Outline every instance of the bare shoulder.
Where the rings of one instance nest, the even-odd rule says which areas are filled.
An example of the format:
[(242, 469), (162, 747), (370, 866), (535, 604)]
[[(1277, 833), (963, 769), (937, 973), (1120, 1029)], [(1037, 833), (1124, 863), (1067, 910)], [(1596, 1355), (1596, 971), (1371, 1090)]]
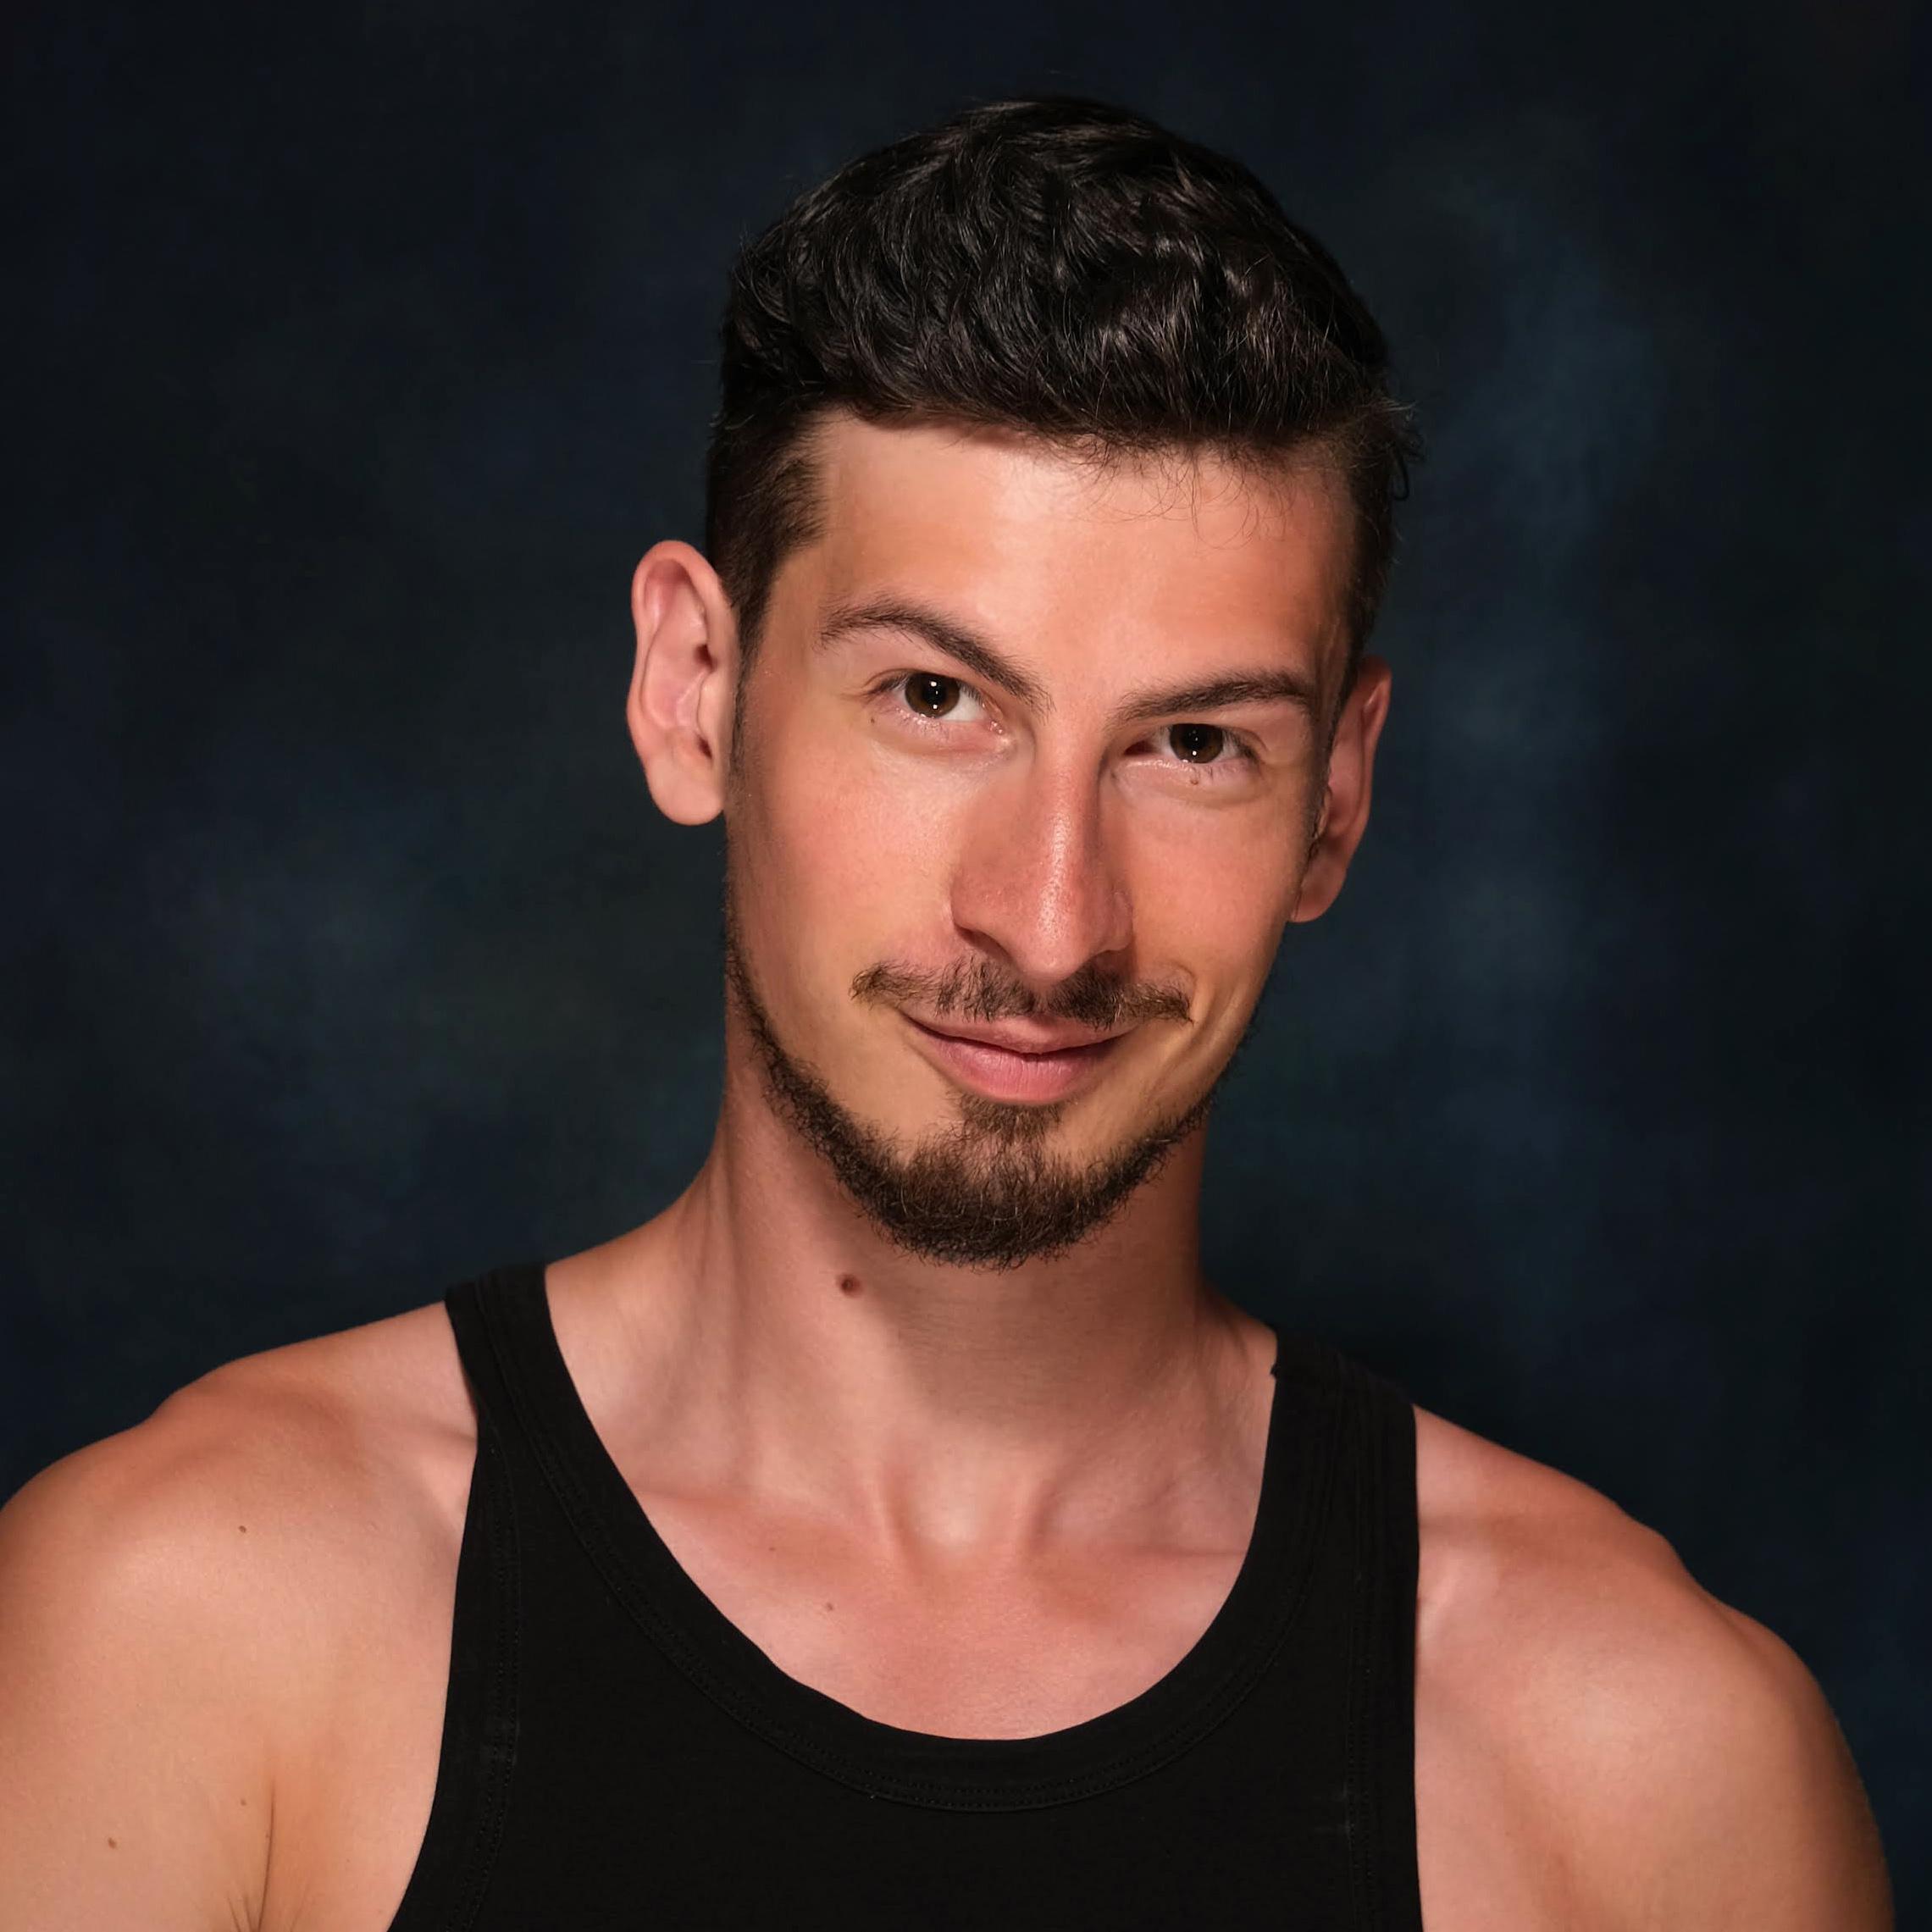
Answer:
[(1518, 1847), (1545, 1896), (1584, 1924), (1835, 1928), (1874, 1932), (1890, 1924), (1885, 1874), (1868, 1805), (1839, 1728), (1811, 1672), (1778, 1636), (1699, 1587), (1666, 1541), (1588, 1486), (1418, 1410), (1418, 1505), (1422, 1549), (1418, 1611), (1418, 1791), (1435, 1780), (1437, 1819), (1450, 1819), (1475, 1789), (1525, 1824)]
[(0, 1513), (0, 1728), (10, 1738), (0, 1774), (0, 1920), (36, 1927), (92, 1900), (101, 1924), (119, 1923), (123, 1890), (142, 1902), (144, 1924), (204, 1924), (208, 1899), (243, 1902), (246, 1923), (260, 1923), (271, 1816), (294, 1791), (288, 1767), (312, 1755), (319, 1713), (355, 1691), (357, 1672), (381, 1677), (385, 1630), (442, 1629), (475, 1448), (473, 1419), (442, 1309), (434, 1306), (225, 1365), (180, 1390), (142, 1424), (75, 1453), (32, 1480)]
[(432, 1535), (460, 1517), (474, 1435), (462, 1378), (440, 1308), (429, 1307), (228, 1363), (176, 1392), (146, 1422), (72, 1453), (34, 1479), (0, 1513), (0, 1577), (45, 1585), (56, 1568), (132, 1573), (145, 1592), (185, 1577), (200, 1597), (219, 1576), (232, 1574), (260, 1586), (367, 1549), (373, 1516), (399, 1528), (415, 1517)]

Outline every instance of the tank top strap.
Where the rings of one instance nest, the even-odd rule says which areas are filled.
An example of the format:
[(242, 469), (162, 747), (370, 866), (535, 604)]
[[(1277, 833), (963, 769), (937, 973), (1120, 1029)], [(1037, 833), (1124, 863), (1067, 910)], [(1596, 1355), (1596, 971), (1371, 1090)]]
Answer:
[(1381, 1924), (1418, 1927), (1421, 1924), (1414, 1779), (1415, 1654), (1420, 1536), (1417, 1505), (1415, 1413), (1405, 1390), (1365, 1370), (1369, 1387), (1372, 1460), (1368, 1509), (1380, 1549), (1380, 1587), (1371, 1593), (1370, 1638), (1365, 1663), (1359, 1671), (1360, 1719), (1357, 1733), (1371, 1741), (1365, 1775), (1371, 1788), (1381, 1843), (1364, 1889), (1375, 1899)]
[(524, 1581), (517, 1484), (512, 1465), (517, 1432), (490, 1311), (500, 1298), (517, 1296), (519, 1282), (542, 1282), (542, 1269), (518, 1265), (451, 1287), (443, 1300), (477, 1413), (477, 1445), (457, 1565), (444, 1724), (430, 1818), (418, 1859), (390, 1932), (468, 1932), (481, 1908), (505, 1828), (523, 1717), (521, 1691)]
[(543, 1305), (545, 1265), (532, 1261), (501, 1265), (449, 1287), (443, 1298), (462, 1364), (479, 1414), (486, 1415), (500, 1428), (513, 1435), (521, 1382), (518, 1363), (528, 1360), (530, 1346), (547, 1335), (547, 1315)]
[(1405, 1392), (1393, 1382), (1338, 1353), (1335, 1356), (1353, 1398), (1347, 1485), (1360, 1569), (1350, 1667), (1348, 1777), (1359, 1791), (1365, 1829), (1351, 1841), (1357, 1898), (1365, 1924), (1419, 1927), (1420, 1921), (1414, 1779), (1414, 1660), (1419, 1554), (1414, 1410)]

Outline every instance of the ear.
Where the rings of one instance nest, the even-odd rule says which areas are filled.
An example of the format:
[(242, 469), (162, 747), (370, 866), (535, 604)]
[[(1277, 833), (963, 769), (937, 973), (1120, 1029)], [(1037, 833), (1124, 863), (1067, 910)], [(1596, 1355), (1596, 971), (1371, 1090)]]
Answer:
[(627, 700), (627, 722), (654, 801), (667, 817), (685, 825), (707, 822), (723, 808), (733, 683), (739, 668), (735, 620), (717, 573), (699, 551), (684, 542), (667, 540), (647, 551), (634, 574), (631, 601), (636, 637), (635, 662)]
[(1307, 922), (1322, 915), (1339, 895), (1348, 867), (1366, 828), (1369, 815), (1375, 752), (1388, 707), (1392, 673), (1387, 661), (1365, 652), (1337, 724), (1329, 757), (1326, 793), (1291, 922)]

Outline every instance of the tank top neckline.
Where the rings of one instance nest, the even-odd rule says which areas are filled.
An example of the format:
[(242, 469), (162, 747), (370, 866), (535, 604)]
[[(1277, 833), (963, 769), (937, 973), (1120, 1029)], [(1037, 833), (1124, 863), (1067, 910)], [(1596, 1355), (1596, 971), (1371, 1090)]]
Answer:
[(1322, 1346), (1279, 1331), (1261, 1483), (1251, 1536), (1231, 1590), (1202, 1633), (1175, 1666), (1125, 1702), (1070, 1726), (1023, 1738), (956, 1737), (905, 1729), (872, 1718), (787, 1673), (723, 1614), (677, 1560), (603, 1442), (573, 1380), (551, 1319), (544, 1263), (529, 1262), (493, 1271), (477, 1299), (521, 1429), (578, 1540), (634, 1619), (685, 1676), (745, 1725), (789, 1755), (873, 1796), (949, 1810), (1011, 1810), (1070, 1802), (1126, 1784), (1172, 1760), (1223, 1722), (1254, 1686), (1289, 1635), (1301, 1604), (1336, 1469), (1341, 1404), (1316, 1399), (1333, 1381)]

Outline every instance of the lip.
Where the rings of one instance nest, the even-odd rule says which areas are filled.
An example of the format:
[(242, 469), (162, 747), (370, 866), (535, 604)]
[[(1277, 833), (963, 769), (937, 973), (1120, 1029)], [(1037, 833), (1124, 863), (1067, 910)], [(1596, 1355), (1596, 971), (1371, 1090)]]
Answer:
[(1064, 1099), (1089, 1082), (1122, 1036), (1117, 1035), (1072, 1045), (1022, 1048), (1001, 1044), (984, 1036), (990, 1029), (977, 1029), (972, 1036), (944, 1032), (903, 1015), (920, 1049), (943, 1070), (988, 1098), (1019, 1102), (1042, 1102)]

